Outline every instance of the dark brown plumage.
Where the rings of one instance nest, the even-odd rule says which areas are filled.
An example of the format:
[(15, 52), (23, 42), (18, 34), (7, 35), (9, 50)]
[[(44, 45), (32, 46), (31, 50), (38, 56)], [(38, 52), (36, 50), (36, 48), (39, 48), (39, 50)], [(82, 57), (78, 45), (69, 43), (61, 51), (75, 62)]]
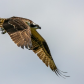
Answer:
[[(35, 30), (38, 28), (40, 28), (39, 25), (36, 24), (32, 21), (31, 20), (19, 17), (12, 17), (10, 18), (4, 19), (0, 19), (0, 27), (8, 33), (13, 41), (15, 42), (15, 45), (16, 43), (18, 47), (24, 48), (24, 46), (29, 49), (32, 50), (33, 50), (34, 54), (35, 52), (39, 58), (44, 62), (47, 67), (50, 66), (51, 70), (55, 72), (56, 74), (62, 76), (66, 76), (61, 73), (62, 71), (59, 70), (56, 66), (52, 57), (48, 46), (46, 42), (42, 36)], [(68, 77), (67, 75), (66, 77)]]

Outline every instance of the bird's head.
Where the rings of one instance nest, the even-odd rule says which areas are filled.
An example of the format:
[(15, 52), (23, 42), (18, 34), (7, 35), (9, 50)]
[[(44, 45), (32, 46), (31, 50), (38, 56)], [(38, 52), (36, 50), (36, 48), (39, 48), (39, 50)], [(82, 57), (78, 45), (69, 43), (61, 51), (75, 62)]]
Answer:
[(29, 23), (31, 22), (25, 22), (31, 27), (29, 28), (40, 29), (42, 28), (37, 24), (36, 24), (33, 22)]

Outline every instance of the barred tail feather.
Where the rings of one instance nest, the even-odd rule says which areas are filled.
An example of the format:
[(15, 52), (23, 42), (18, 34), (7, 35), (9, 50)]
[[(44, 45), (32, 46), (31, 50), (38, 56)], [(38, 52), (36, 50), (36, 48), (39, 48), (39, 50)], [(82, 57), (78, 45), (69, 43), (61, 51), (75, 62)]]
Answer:
[(0, 27), (3, 28), (3, 25), (5, 18), (0, 18)]
[(5, 34), (6, 32), (7, 31), (3, 28), (3, 24), (6, 19), (4, 18), (0, 18), (0, 31), (3, 31), (0, 33)]

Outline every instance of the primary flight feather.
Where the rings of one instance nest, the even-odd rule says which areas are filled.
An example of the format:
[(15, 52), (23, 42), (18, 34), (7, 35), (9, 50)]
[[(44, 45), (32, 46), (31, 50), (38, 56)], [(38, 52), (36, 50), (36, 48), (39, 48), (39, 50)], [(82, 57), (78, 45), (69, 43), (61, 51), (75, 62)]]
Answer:
[(13, 40), (15, 44), (17, 44), (18, 47), (24, 48), (24, 47), (30, 50), (33, 50), (34, 54), (35, 52), (39, 58), (44, 62), (47, 67), (49, 66), (51, 69), (51, 70), (55, 72), (58, 77), (58, 75), (67, 77), (69, 76), (66, 76), (61, 73), (62, 71), (59, 70), (56, 66), (52, 57), (48, 46), (45, 40), (36, 30), (37, 29), (41, 29), (41, 28), (40, 26), (36, 24), (32, 21), (31, 20), (19, 17), (12, 17), (10, 18), (6, 18), (8, 19), (2, 18), (0, 18), (0, 25), (2, 32), (2, 34), (5, 34), (7, 32), (10, 36), (12, 40)]

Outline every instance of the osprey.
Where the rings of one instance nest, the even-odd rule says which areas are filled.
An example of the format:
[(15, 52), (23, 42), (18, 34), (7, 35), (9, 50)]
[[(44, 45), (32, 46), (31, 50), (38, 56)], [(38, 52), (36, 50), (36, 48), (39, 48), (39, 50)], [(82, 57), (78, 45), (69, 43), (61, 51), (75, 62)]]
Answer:
[(10, 36), (12, 40), (13, 40), (15, 44), (17, 44), (18, 47), (24, 48), (24, 47), (30, 50), (33, 50), (34, 54), (35, 52), (39, 58), (44, 62), (47, 67), (49, 66), (51, 69), (51, 70), (55, 72), (58, 77), (59, 75), (63, 77), (65, 76), (66, 77), (70, 77), (68, 76), (63, 75), (62, 72), (65, 73), (67, 72), (60, 71), (56, 66), (52, 57), (48, 46), (45, 40), (36, 30), (37, 29), (41, 29), (41, 28), (40, 26), (36, 24), (32, 21), (31, 20), (19, 17), (12, 17), (10, 18), (6, 18), (8, 19), (2, 18), (0, 18), (0, 25), (2, 32), (2, 34), (5, 34), (7, 32)]

